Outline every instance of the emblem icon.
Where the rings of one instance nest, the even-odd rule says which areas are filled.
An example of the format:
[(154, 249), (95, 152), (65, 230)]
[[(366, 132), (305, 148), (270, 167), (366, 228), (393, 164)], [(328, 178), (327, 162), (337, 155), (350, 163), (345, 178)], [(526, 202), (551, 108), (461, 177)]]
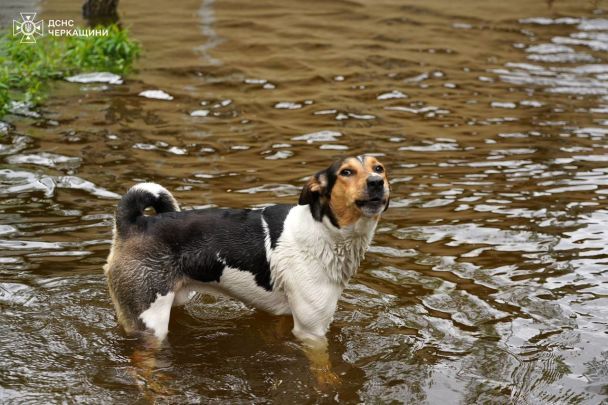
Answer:
[(13, 20), (13, 36), (23, 35), (22, 36), (20, 43), (36, 43), (36, 36), (43, 36), (44, 21), (35, 21), (36, 13), (20, 13), (21, 21)]

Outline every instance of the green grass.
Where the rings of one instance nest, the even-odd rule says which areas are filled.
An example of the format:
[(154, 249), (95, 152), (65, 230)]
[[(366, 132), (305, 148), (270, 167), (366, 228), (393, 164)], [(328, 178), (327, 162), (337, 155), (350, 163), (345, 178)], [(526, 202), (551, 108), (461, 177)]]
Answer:
[(0, 118), (7, 113), (11, 102), (26, 102), (35, 105), (40, 103), (46, 95), (50, 82), (78, 73), (94, 71), (106, 71), (119, 74), (125, 74), (131, 69), (134, 61), (140, 54), (140, 44), (129, 38), (128, 31), (115, 25), (96, 28), (100, 30), (108, 30), (108, 36), (88, 37), (60, 37), (46, 36), (38, 38), (35, 44), (22, 44), (19, 37), (14, 37), (9, 33), (0, 36)]

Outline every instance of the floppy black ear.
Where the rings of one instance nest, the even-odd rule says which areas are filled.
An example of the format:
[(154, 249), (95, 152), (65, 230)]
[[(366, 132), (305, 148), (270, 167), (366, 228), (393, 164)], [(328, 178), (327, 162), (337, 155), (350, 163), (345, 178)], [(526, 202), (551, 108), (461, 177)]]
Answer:
[(386, 173), (385, 173), (387, 184), (388, 182), (389, 188), (389, 196), (387, 199), (383, 212), (387, 210), (389, 206), (390, 198), (392, 192), (392, 188), (390, 184), (390, 182)]
[(325, 194), (325, 190), (327, 186), (327, 175), (325, 170), (323, 170), (311, 177), (311, 178), (302, 189), (298, 202), (299, 205), (309, 205), (314, 219), (318, 221), (322, 220), (323, 210), (321, 198)]
[(307, 205), (312, 204), (319, 199), (319, 191), (313, 191), (315, 180), (314, 175), (306, 184), (302, 189), (299, 197), (298, 204), (301, 205)]
[(383, 212), (387, 210), (389, 206), (390, 198), (390, 194), (389, 197), (387, 199)]

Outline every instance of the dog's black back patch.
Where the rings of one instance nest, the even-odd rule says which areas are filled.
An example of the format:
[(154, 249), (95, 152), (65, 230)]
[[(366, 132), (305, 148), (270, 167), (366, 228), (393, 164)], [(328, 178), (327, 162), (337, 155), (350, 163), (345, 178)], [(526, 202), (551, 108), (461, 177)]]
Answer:
[(270, 267), (265, 248), (265, 232), (262, 222), (262, 215), (268, 225), (268, 229), (273, 249), (283, 229), (283, 222), (292, 206), (279, 205), (266, 208), (262, 210), (238, 209), (220, 209), (216, 208), (166, 213), (151, 217), (145, 217), (146, 225), (144, 232), (171, 252), (171, 262), (179, 272), (193, 279), (203, 282), (219, 281), (225, 266), (253, 273), (257, 285), (269, 291), (272, 290)]

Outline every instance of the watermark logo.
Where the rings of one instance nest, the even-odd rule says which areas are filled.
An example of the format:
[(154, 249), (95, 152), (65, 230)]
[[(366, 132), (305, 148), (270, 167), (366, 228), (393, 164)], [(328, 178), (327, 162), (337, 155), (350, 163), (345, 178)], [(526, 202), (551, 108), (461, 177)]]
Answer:
[(47, 30), (44, 32), (45, 25), (43, 20), (39, 21), (34, 21), (37, 13), (33, 12), (28, 13), (20, 12), (21, 20), (13, 20), (13, 36), (22, 36), (20, 43), (27, 43), (31, 44), (36, 43), (36, 36), (42, 36), (47, 35), (57, 37), (88, 37), (109, 36), (109, 29), (101, 27), (95, 28), (83, 28), (75, 26), (74, 20), (68, 19), (52, 19), (47, 21)]
[(44, 21), (35, 21), (36, 13), (24, 13), (20, 13), (21, 21), (13, 20), (13, 36), (17, 36), (21, 35), (22, 37), (20, 43), (36, 43), (36, 35), (41, 36), (43, 35), (44, 27)]

